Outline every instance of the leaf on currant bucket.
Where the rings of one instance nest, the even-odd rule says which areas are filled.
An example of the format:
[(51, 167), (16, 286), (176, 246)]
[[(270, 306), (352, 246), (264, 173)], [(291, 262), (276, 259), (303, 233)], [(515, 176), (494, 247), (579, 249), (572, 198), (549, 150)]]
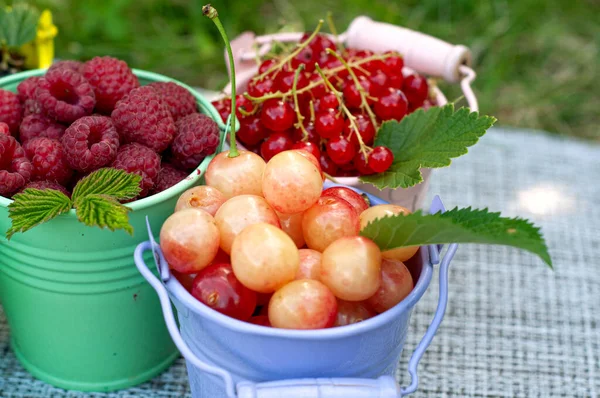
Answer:
[(117, 229), (123, 229), (131, 235), (133, 234), (133, 228), (129, 223), (128, 213), (131, 209), (123, 205), (111, 196), (99, 194), (89, 194), (76, 199), (74, 204), (78, 218), (80, 221), (89, 226), (97, 226), (101, 228), (107, 228), (114, 232)]
[(24, 232), (32, 228), (37, 225), (56, 217), (61, 214), (68, 212), (71, 208), (71, 200), (60, 191), (49, 189), (44, 190), (32, 189), (25, 189), (24, 191), (13, 196), (13, 201), (8, 207), (12, 224), (6, 234), (8, 240), (17, 232)]
[(441, 213), (424, 215), (420, 210), (414, 213), (406, 215), (401, 214), (377, 219), (367, 225), (360, 231), (361, 235), (373, 240), (383, 251), (399, 247), (428, 245), (433, 244), (468, 243), (491, 244), (504, 245), (522, 249), (538, 255), (545, 263), (552, 267), (552, 262), (545, 242), (538, 228), (525, 219), (500, 217), (500, 213), (493, 213), (485, 209), (481, 210), (468, 208), (455, 209)]
[(359, 177), (361, 181), (372, 184), (380, 189), (387, 188), (407, 188), (422, 182), (421, 168), (438, 168), (450, 165), (452, 159), (468, 153), (467, 148), (475, 144), (496, 121), (495, 117), (485, 116), (480, 116), (475, 112), (471, 112), (469, 108), (460, 108), (455, 113), (453, 104), (449, 104), (442, 107), (433, 107), (427, 110), (420, 109), (403, 118), (400, 122), (394, 121), (385, 122), (378, 131), (374, 146), (386, 146), (394, 153), (394, 161), (392, 165), (386, 172)]
[(139, 185), (142, 178), (140, 175), (129, 173), (119, 169), (109, 168), (102, 168), (91, 173), (79, 181), (74, 189), (72, 197), (74, 201), (81, 197), (88, 195), (96, 195), (98, 194), (111, 196), (119, 200), (133, 199), (139, 194), (141, 189)]

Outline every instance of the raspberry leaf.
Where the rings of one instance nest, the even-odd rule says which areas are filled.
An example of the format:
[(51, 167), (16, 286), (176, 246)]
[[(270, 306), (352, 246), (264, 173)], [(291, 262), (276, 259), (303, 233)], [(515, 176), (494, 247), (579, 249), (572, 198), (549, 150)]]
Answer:
[(75, 202), (80, 198), (90, 195), (106, 195), (118, 200), (134, 199), (141, 192), (140, 183), (142, 177), (133, 173), (128, 173), (120, 169), (108, 168), (102, 168), (91, 173), (78, 182), (73, 191), (73, 201)]
[(17, 232), (24, 232), (39, 224), (46, 222), (70, 210), (72, 206), (71, 200), (61, 192), (56, 190), (50, 189), (41, 190), (29, 188), (13, 196), (13, 201), (8, 207), (12, 224), (6, 234), (8, 240)]
[(131, 235), (133, 235), (133, 228), (129, 223), (128, 213), (131, 209), (123, 205), (111, 196), (99, 194), (89, 194), (87, 195), (78, 197), (74, 202), (78, 219), (85, 224), (89, 226), (97, 226), (101, 228), (107, 228), (114, 232), (117, 229), (123, 229)]
[(407, 215), (400, 214), (377, 219), (367, 225), (360, 231), (360, 235), (373, 240), (383, 251), (400, 247), (436, 244), (466, 243), (492, 244), (510, 246), (528, 251), (540, 257), (548, 266), (552, 267), (552, 262), (545, 241), (540, 233), (540, 229), (525, 219), (500, 217), (500, 213), (493, 213), (485, 209), (473, 209), (469, 208), (455, 209), (441, 213), (424, 215), (421, 210)]
[(400, 122), (394, 121), (385, 122), (378, 131), (374, 146), (386, 146), (394, 153), (394, 161), (392, 165), (386, 172), (359, 177), (361, 181), (375, 185), (378, 189), (389, 188), (407, 188), (422, 182), (421, 168), (437, 168), (449, 166), (452, 158), (458, 157), (467, 153), (469, 147), (475, 144), (496, 121), (495, 117), (485, 116), (480, 116), (475, 112), (471, 112), (469, 108), (461, 108), (455, 111), (453, 103), (440, 107), (433, 107), (427, 110), (420, 109), (403, 118)]

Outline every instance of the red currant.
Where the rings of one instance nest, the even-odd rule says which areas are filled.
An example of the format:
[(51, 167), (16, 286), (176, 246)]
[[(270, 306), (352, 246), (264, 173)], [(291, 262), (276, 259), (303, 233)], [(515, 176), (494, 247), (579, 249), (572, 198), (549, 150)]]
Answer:
[[(329, 56), (325, 61), (323, 64), (323, 68), (326, 69), (332, 69), (340, 67), (343, 65), (341, 61), (334, 56)], [(344, 77), (348, 75), (348, 71), (344, 69), (343, 69), (338, 72), (339, 77)]]
[(326, 89), (324, 81), (318, 73), (313, 73), (315, 74), (310, 75), (309, 79), (311, 84), (315, 82), (322, 82), (309, 90), (314, 98), (319, 98), (323, 96), (327, 92)]
[(295, 119), (295, 114), (294, 109), (290, 103), (277, 99), (271, 99), (264, 102), (261, 114), (261, 120), (264, 126), (270, 130), (278, 132), (288, 130), (293, 126)]
[(209, 307), (217, 311), (236, 319), (243, 320), (248, 320), (252, 315), (255, 310), (257, 297), (255, 292), (242, 285), (236, 277), (230, 264), (222, 263), (212, 264), (201, 270), (194, 279), (191, 293), (194, 297)]
[(303, 48), (300, 52), (291, 59), (291, 65), (293, 70), (296, 70), (302, 63), (305, 67), (305, 71), (311, 72), (315, 70), (314, 64), (318, 59), (317, 55), (310, 46), (306, 46), (308, 47)]
[(393, 54), (395, 55), (387, 57), (384, 61), (384, 69), (385, 73), (389, 76), (398, 75), (402, 75), (402, 71), (404, 64), (404, 62), (402, 58), (399, 54), (395, 54), (393, 52), (389, 51), (384, 54)]
[[(335, 43), (324, 34), (318, 34), (310, 41), (309, 45), (315, 53), (319, 53), (325, 51), (328, 47), (334, 51), (338, 50), (337, 49)], [(306, 32), (301, 38), (300, 42), (303, 43), (310, 37), (311, 33)]]
[[(356, 114), (355, 117), (355, 123), (357, 127), (362, 140), (365, 145), (370, 146), (373, 142), (375, 134), (375, 130), (373, 125), (368, 117), (362, 114)], [(349, 138), (352, 143), (357, 147), (359, 146), (359, 142), (357, 136), (356, 138), (356, 133), (352, 127), (349, 119), (346, 119), (344, 127), (344, 135)]]
[[(281, 71), (276, 75), (275, 81), (276, 89), (283, 93), (292, 90), (295, 77), (295, 71)], [(305, 74), (299, 73), (296, 89), (300, 89), (308, 85), (308, 80)]]
[(331, 109), (337, 110), (340, 104), (336, 95), (331, 92), (329, 92), (320, 97), (315, 100), (314, 104), (314, 108), (315, 112), (325, 112)]
[(275, 92), (276, 90), (274, 81), (270, 77), (266, 77), (261, 80), (256, 79), (249, 82), (247, 87), (247, 91), (250, 96), (255, 97), (261, 97), (266, 94)]
[(330, 110), (323, 112), (317, 113), (315, 120), (315, 127), (316, 131), (321, 137), (326, 139), (338, 137), (342, 133), (344, 122), (340, 114), (336, 111), (330, 109)]
[(388, 88), (386, 94), (381, 96), (378, 102), (375, 103), (374, 108), (375, 113), (381, 120), (401, 120), (406, 115), (408, 107), (408, 102), (403, 92), (397, 89), (392, 88)]
[(254, 105), (251, 100), (248, 99), (241, 94), (236, 96), (236, 114), (239, 119), (246, 117), (240, 112), (240, 109), (242, 109), (247, 113), (249, 113), (253, 111), (254, 107)]
[(272, 68), (276, 65), (278, 61), (275, 59), (269, 59), (264, 61), (263, 61), (260, 66), (258, 72), (260, 74), (262, 74), (266, 72)]
[(404, 78), (402, 74), (398, 74), (400, 75), (388, 75), (388, 83), (389, 87), (395, 88), (398, 89), (402, 89), (403, 83)]
[[(354, 80), (350, 80), (346, 85), (343, 91), (344, 99), (345, 104), (350, 108), (359, 108), (362, 102), (360, 93), (358, 88), (354, 82)], [(358, 78), (359, 82), (367, 94), (369, 94), (371, 89), (371, 82), (364, 78)], [(369, 105), (373, 102), (371, 99), (367, 98), (367, 102)]]
[(298, 142), (292, 146), (292, 149), (297, 149), (306, 151), (310, 153), (317, 159), (319, 159), (321, 154), (318, 145), (315, 144), (309, 141), (307, 142)]
[(373, 150), (369, 155), (368, 162), (369, 167), (376, 173), (381, 173), (387, 170), (392, 164), (394, 159), (393, 154), (390, 149), (382, 146), (376, 146)]
[(377, 70), (369, 76), (369, 80), (371, 84), (369, 93), (373, 96), (378, 97), (387, 94), (387, 89), (389, 85), (389, 79), (387, 75), (383, 72), (381, 70)]
[(251, 115), (240, 120), (240, 127), (238, 131), (236, 136), (242, 143), (246, 145), (253, 146), (257, 144), (263, 140), (267, 136), (268, 132), (263, 126), (261, 122), (260, 117), (256, 115)]
[(423, 105), (424, 101), (427, 99), (429, 90), (427, 81), (424, 77), (414, 74), (416, 75), (410, 75), (405, 78), (403, 84), (403, 90), (411, 106), (411, 108), (415, 109)]
[(293, 143), (288, 133), (284, 132), (278, 132), (270, 135), (261, 145), (260, 152), (265, 161), (269, 161), (272, 157), (281, 152), (291, 149)]
[(368, 158), (367, 160), (362, 152), (363, 151), (358, 151), (353, 161), (353, 163), (356, 168), (360, 174), (361, 175), (367, 175), (374, 174), (374, 171), (369, 167), (368, 162)]
[[(308, 134), (307, 141), (317, 145), (320, 143), (321, 137), (317, 134), (313, 123), (309, 122), (304, 124), (304, 128)], [(292, 138), (294, 142), (299, 142), (304, 141), (304, 131), (299, 128), (295, 128), (292, 133)]]
[(226, 121), (228, 117), (231, 112), (231, 102), (230, 98), (225, 98), (215, 101), (213, 101), (212, 104), (219, 113), (221, 117), (223, 122), (227, 122)]
[(332, 176), (336, 175), (338, 168), (338, 167), (331, 159), (327, 154), (326, 152), (322, 152), (319, 159), (320, 164), (323, 172)]
[(332, 161), (339, 165), (344, 165), (350, 163), (353, 159), (356, 153), (356, 149), (353, 143), (346, 138), (342, 136), (337, 137), (332, 139), (327, 142), (326, 146), (327, 154), (331, 157)]

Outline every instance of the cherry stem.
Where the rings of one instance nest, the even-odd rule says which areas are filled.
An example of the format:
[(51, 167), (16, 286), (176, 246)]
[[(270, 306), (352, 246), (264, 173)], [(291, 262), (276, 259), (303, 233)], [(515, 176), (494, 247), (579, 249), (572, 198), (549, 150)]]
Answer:
[(300, 64), (295, 73), (292, 88), (292, 95), (294, 100), (295, 110), (297, 117), (298, 121), (295, 128), (300, 128), (302, 132), (303, 136), (303, 142), (308, 138), (308, 133), (304, 127), (303, 121), (305, 117), (301, 113), (299, 109), (297, 90), (297, 82), (300, 74), (304, 69), (304, 64)]
[(352, 69), (346, 61), (340, 55), (328, 48), (326, 51), (327, 53), (336, 57), (342, 64), (352, 78), (354, 83), (356, 87), (359, 92), (361, 99), (361, 103), (360, 108), (366, 111), (374, 128), (376, 132), (379, 127), (377, 123), (376, 118), (369, 105), (367, 101), (368, 96), (364, 88), (360, 83), (356, 75)]
[(276, 70), (280, 69), (287, 63), (303, 50), (314, 38), (320, 30), (322, 26), (324, 21), (320, 20), (316, 28), (313, 32), (309, 38), (300, 44), (296, 49), (281, 60), (275, 65), (270, 68), (266, 71), (259, 75), (252, 80), (261, 80), (268, 75)]
[(239, 153), (237, 149), (235, 124), (236, 118), (236, 86), (235, 73), (234, 60), (230, 43), (224, 28), (219, 19), (217, 10), (212, 5), (208, 4), (202, 7), (203, 14), (212, 20), (221, 34), (227, 50), (230, 67), (231, 81), (231, 106), (232, 112), (230, 115), (230, 148), (228, 157), (233, 158), (239, 156)]
[(364, 143), (358, 129), (358, 127), (355, 122), (356, 118), (350, 111), (346, 106), (343, 101), (343, 94), (334, 87), (325, 77), (322, 70), (317, 63), (315, 64), (315, 68), (317, 72), (325, 81), (327, 86), (332, 93), (337, 97), (341, 109), (347, 117), (350, 123), (352, 130), (356, 137), (359, 142), (359, 148), (367, 160), (367, 147)]

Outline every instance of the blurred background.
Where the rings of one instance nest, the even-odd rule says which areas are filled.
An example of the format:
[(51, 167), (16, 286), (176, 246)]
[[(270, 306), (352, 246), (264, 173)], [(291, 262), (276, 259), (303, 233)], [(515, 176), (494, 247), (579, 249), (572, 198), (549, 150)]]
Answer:
[[(358, 15), (367, 15), (376, 20), (397, 24), (432, 35), (455, 44), (464, 44), (473, 50), (475, 71), (479, 74), (474, 86), (482, 113), (497, 116), (499, 125), (541, 129), (559, 134), (600, 141), (600, 3), (596, 0), (477, 0), (411, 0), (395, 1), (373, 0), (270, 0), (234, 0), (212, 2), (218, 10), (230, 38), (249, 29), (260, 34), (281, 31), (313, 30), (319, 18), (325, 18), (328, 11), (332, 12), (338, 31), (344, 31), (350, 21)], [(188, 84), (216, 90), (222, 88), (227, 81), (222, 42), (214, 25), (202, 15), (201, 8), (206, 3), (196, 0), (34, 0), (33, 4), (41, 8), (49, 8), (59, 29), (56, 50), (56, 57), (86, 60), (96, 55), (111, 55), (125, 60), (133, 67), (165, 74)], [(458, 88), (441, 85), (450, 100), (460, 95)]]

